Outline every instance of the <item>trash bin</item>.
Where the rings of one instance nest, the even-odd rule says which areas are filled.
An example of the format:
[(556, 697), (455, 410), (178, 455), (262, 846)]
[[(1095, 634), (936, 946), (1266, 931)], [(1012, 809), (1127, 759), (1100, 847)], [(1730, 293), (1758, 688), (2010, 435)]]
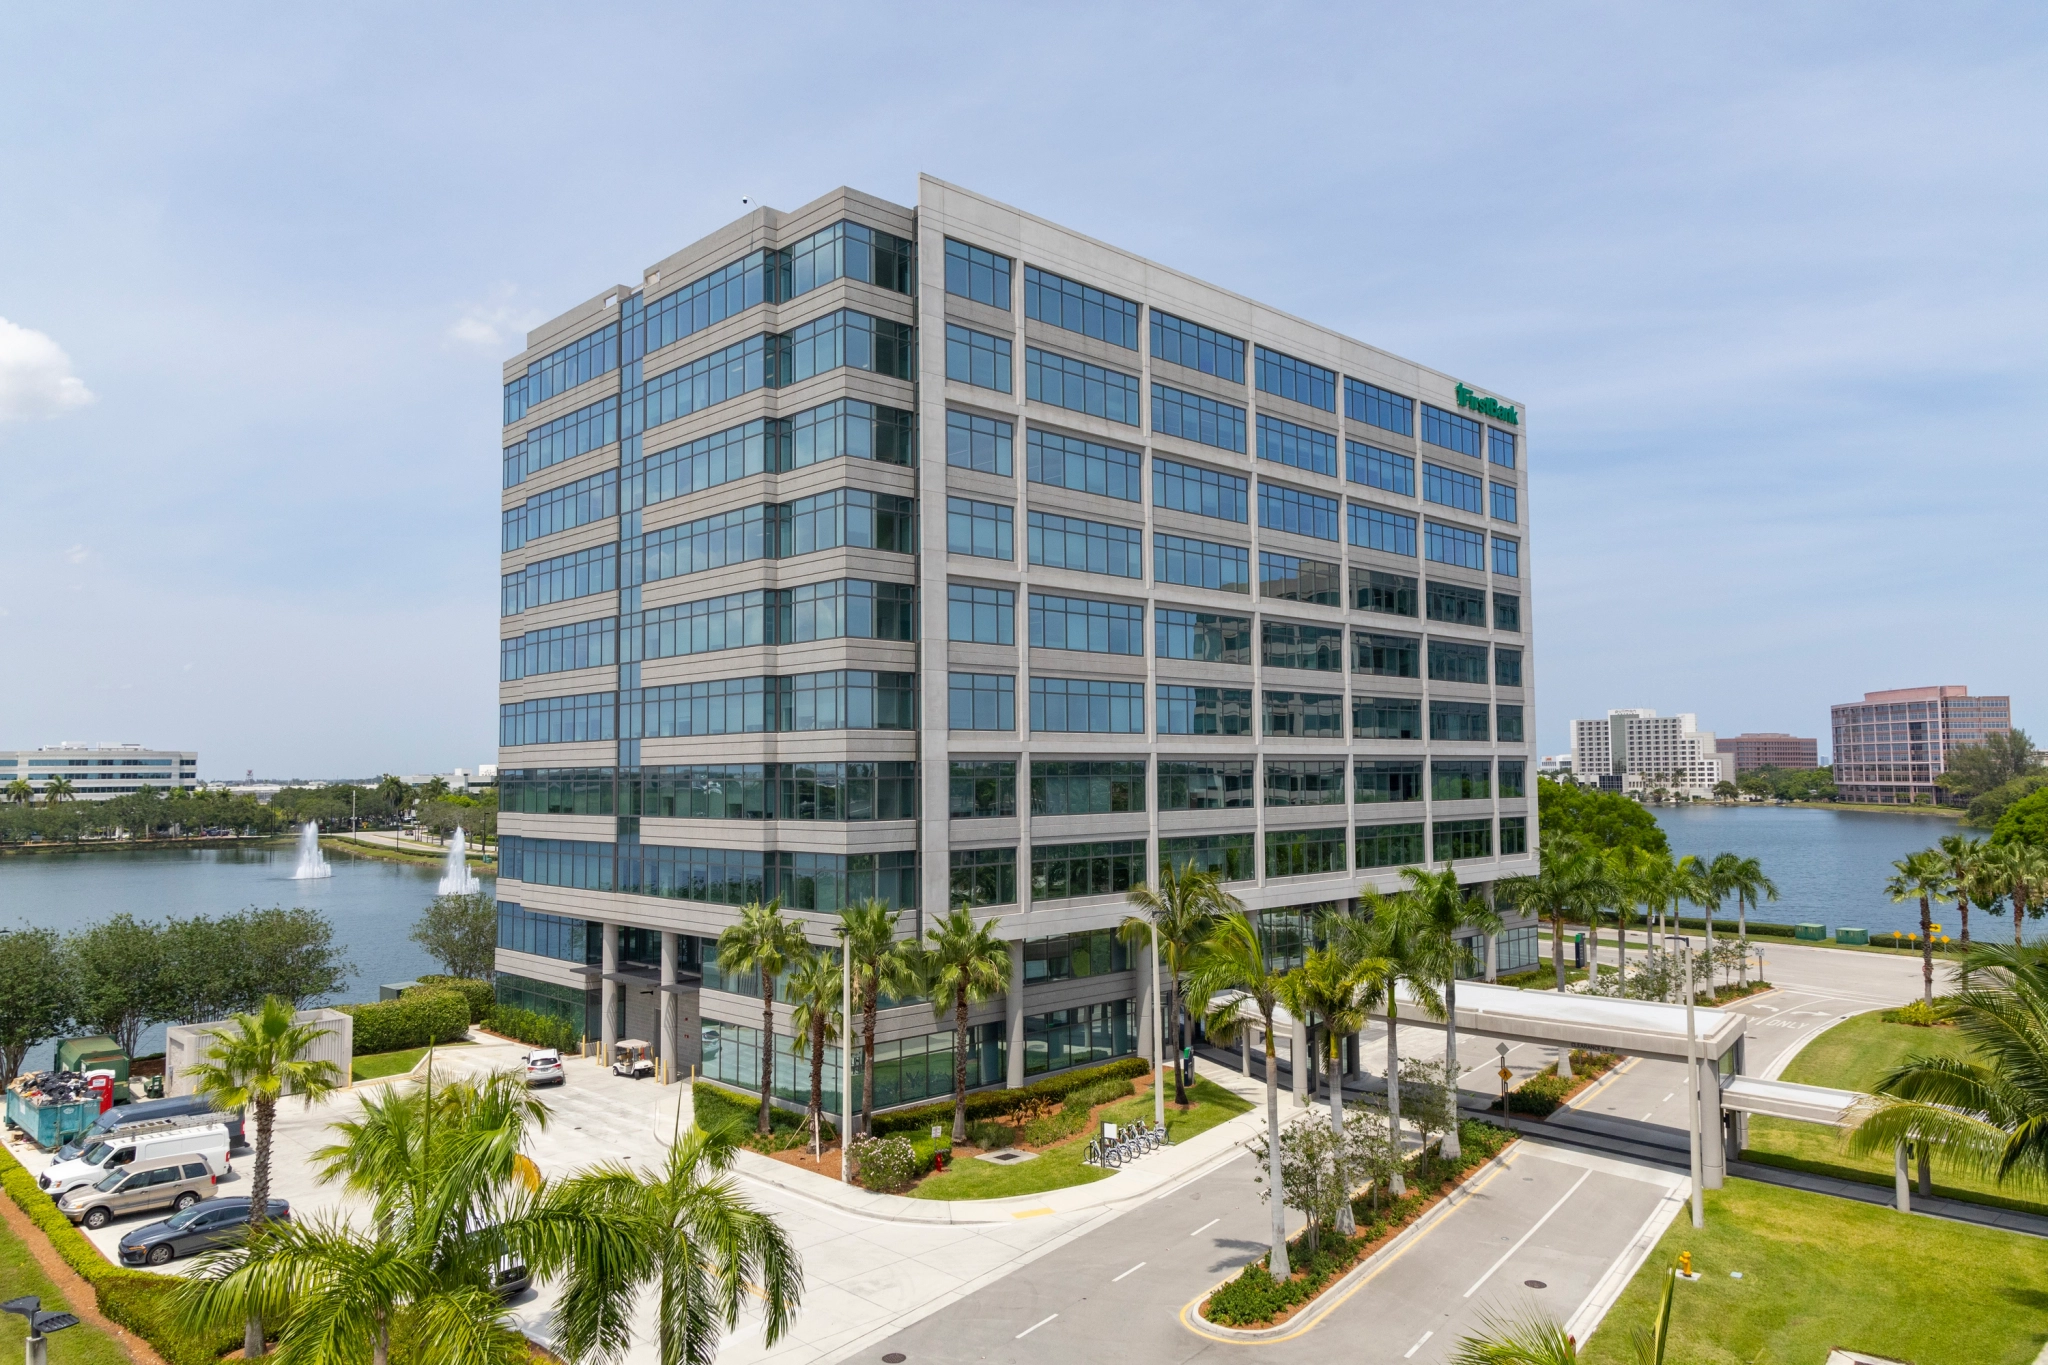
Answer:
[(1582, 970), (1586, 968), (1588, 962), (1586, 936), (1582, 933), (1574, 936), (1574, 968)]

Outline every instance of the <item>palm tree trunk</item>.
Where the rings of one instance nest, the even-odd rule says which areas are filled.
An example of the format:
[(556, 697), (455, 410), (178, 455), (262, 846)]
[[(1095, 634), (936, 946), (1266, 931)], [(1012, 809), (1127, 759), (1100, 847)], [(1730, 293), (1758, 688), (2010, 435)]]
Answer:
[(1388, 989), (1387, 1010), (1387, 1101), (1390, 1139), (1395, 1155), (1394, 1173), (1390, 1189), (1391, 1195), (1397, 1199), (1406, 1193), (1405, 1179), (1400, 1162), (1401, 1122), (1397, 1008), (1393, 999), (1393, 988), (1390, 982)]
[(1447, 1159), (1454, 1160), (1460, 1157), (1461, 1151), (1458, 1130), (1457, 1104), (1459, 1072), (1457, 1057), (1457, 1037), (1455, 1021), (1455, 998), (1456, 982), (1454, 972), (1445, 987), (1447, 1084), (1450, 1104), (1449, 1124), (1440, 1144), (1440, 1152)]
[(774, 988), (772, 979), (765, 971), (762, 975), (763, 1020), (761, 1042), (761, 1096), (758, 1120), (758, 1132), (766, 1136), (772, 1131), (771, 1114), (771, 1103), (774, 1066), (773, 1021)]
[(811, 1031), (811, 1070), (810, 1115), (813, 1133), (812, 1148), (814, 1159), (822, 1160), (821, 1118), (822, 1114), (822, 1074), (824, 1062), (822, 1051), (824, 1040), (824, 1019), (821, 1015), (813, 1019)]
[[(1344, 1120), (1342, 1096), (1341, 1063), (1342, 1035), (1332, 1030), (1329, 1035), (1331, 1053), (1330, 1062), (1330, 1112), (1333, 1131), (1339, 1135), (1338, 1150), (1341, 1158), (1343, 1147)], [(1355, 1234), (1356, 1226), (1350, 1203), (1351, 1180), (1349, 1168), (1341, 1169), (1346, 1197), (1339, 1208), (1335, 1228), (1339, 1235), (1348, 1238)]]
[(1562, 912), (1558, 911), (1552, 915), (1553, 939), (1553, 957), (1557, 991), (1562, 992), (1565, 987), (1565, 971), (1562, 958)]
[[(254, 1101), (256, 1124), (256, 1148), (250, 1187), (249, 1229), (252, 1236), (260, 1233), (266, 1223), (271, 1173), (271, 1159), (276, 1101), (273, 1097), (259, 1094)], [(245, 1323), (243, 1355), (246, 1360), (264, 1355), (264, 1329), (260, 1315), (251, 1312)]]
[(1188, 1045), (1188, 1031), (1187, 1022), (1182, 1016), (1178, 976), (1177, 972), (1169, 970), (1169, 999), (1177, 1044), (1173, 1059), (1174, 1087), (1174, 1102), (1177, 1107), (1187, 1108), (1188, 1098), (1180, 1064), (1181, 1053)]
[(966, 1104), (966, 1055), (968, 1031), (969, 1004), (965, 987), (956, 989), (955, 1016), (954, 1078), (955, 1108), (952, 1130), (952, 1141), (956, 1144), (964, 1143), (966, 1138), (965, 1108)]
[(1628, 922), (1629, 916), (1625, 911), (1617, 914), (1619, 945), (1618, 952), (1619, 974), (1619, 987), (1622, 995), (1626, 995), (1626, 958)]
[(874, 1081), (873, 1058), (878, 1015), (878, 982), (870, 982), (863, 986), (863, 1020), (862, 1103), (860, 1119), (860, 1130), (863, 1135), (870, 1134)]
[(1747, 940), (1746, 921), (1746, 897), (1738, 892), (1738, 938), (1745, 945), (1740, 965), (1739, 981), (1741, 986), (1747, 988), (1747, 953), (1746, 944)]
[(376, 1314), (377, 1324), (374, 1330), (372, 1348), (372, 1365), (388, 1365), (389, 1357), (389, 1328), (382, 1312)]
[(1920, 927), (1923, 957), (1923, 1000), (1931, 1006), (1933, 976), (1931, 934), (1931, 910), (1929, 898), (1925, 893), (1920, 896)]
[(1707, 968), (1706, 976), (1709, 999), (1713, 999), (1715, 989), (1712, 953), (1714, 944), (1713, 931), (1713, 907), (1704, 905), (1703, 910)]
[(2024, 898), (2016, 893), (2013, 897), (2013, 922), (2014, 944), (2016, 948), (2022, 946), (2022, 920), (2026, 907)]
[(1270, 1193), (1270, 1236), (1269, 1271), (1275, 1280), (1284, 1280), (1291, 1276), (1285, 1234), (1285, 1208), (1283, 1197), (1281, 1146), (1277, 1082), (1277, 1061), (1272, 1016), (1268, 1012), (1264, 1015), (1265, 1083), (1268, 1126), (1268, 1179)]
[(1970, 903), (1968, 897), (1959, 893), (1957, 897), (1957, 901), (1960, 919), (1960, 948), (1966, 952), (1970, 945), (1969, 926), (1969, 919)]

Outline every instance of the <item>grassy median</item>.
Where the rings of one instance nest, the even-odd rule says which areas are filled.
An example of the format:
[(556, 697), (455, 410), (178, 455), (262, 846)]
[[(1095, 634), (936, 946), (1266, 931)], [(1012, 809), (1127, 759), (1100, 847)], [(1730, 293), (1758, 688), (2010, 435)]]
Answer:
[[(417, 1048), (357, 1056), (352, 1059), (351, 1079), (358, 1082), (383, 1078), (407, 1073), (425, 1057), (429, 1048)], [(442, 1052), (472, 1045), (467, 1043), (445, 1043), (437, 1045), (435, 1050)]]
[(2038, 1240), (2016, 1233), (1900, 1214), (1885, 1207), (1731, 1178), (1723, 1189), (1705, 1192), (1706, 1226), (1695, 1231), (1682, 1213), (1588, 1343), (1581, 1359), (1592, 1365), (1634, 1365), (1631, 1331), (1652, 1322), (1666, 1273), (1681, 1252), (1690, 1252), (1701, 1280), (1677, 1285), (1667, 1360), (1692, 1365), (1752, 1365), (1757, 1361), (1819, 1364), (1836, 1346), (1921, 1365), (2031, 1365), (2048, 1339), (2048, 1260)]
[[(0, 1283), (7, 1298), (28, 1295), (40, 1297), (43, 1311), (70, 1311), (72, 1305), (59, 1293), (18, 1235), (5, 1223), (0, 1221)], [(94, 1327), (83, 1323), (48, 1337), (51, 1365), (128, 1365), (129, 1356), (116, 1340)], [(26, 1320), (14, 1314), (0, 1314), (0, 1360), (22, 1360), (26, 1335)]]

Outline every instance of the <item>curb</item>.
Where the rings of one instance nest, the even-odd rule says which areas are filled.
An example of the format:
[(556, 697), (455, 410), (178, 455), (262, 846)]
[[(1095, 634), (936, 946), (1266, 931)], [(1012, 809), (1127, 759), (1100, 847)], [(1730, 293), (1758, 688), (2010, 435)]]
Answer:
[(1306, 1311), (1290, 1321), (1265, 1328), (1244, 1329), (1213, 1323), (1201, 1315), (1200, 1305), (1236, 1276), (1226, 1277), (1191, 1299), (1178, 1314), (1180, 1323), (1193, 1333), (1219, 1343), (1248, 1346), (1273, 1344), (1310, 1332), (1369, 1281), (1452, 1212), (1470, 1200), (1496, 1173), (1509, 1167), (1509, 1157), (1518, 1150), (1519, 1136), (1499, 1153), (1461, 1180), (1451, 1193), (1322, 1292)]

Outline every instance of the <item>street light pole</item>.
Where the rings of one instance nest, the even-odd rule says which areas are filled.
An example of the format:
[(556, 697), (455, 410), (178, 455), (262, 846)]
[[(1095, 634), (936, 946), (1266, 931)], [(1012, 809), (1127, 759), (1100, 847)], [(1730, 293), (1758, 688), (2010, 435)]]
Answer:
[(853, 1018), (851, 1006), (851, 965), (850, 944), (843, 927), (841, 931), (842, 947), (842, 1071), (841, 1078), (842, 1100), (842, 1122), (840, 1135), (842, 1184), (851, 1181), (851, 1163), (848, 1155), (851, 1141), (853, 1108), (852, 1043)]
[(1155, 1053), (1158, 1063), (1155, 1084), (1155, 1124), (1163, 1129), (1165, 1108), (1164, 1099), (1166, 1047), (1163, 1029), (1163, 1013), (1160, 1000), (1158, 923), (1155, 915), (1151, 921), (1151, 1001), (1155, 1040)]
[(1687, 1044), (1687, 1093), (1689, 1101), (1689, 1143), (1692, 1186), (1691, 1201), (1691, 1217), (1694, 1228), (1704, 1225), (1702, 1185), (1703, 1140), (1698, 1055), (1694, 1009), (1693, 953), (1690, 937), (1680, 939), (1685, 971), (1685, 1005)]

